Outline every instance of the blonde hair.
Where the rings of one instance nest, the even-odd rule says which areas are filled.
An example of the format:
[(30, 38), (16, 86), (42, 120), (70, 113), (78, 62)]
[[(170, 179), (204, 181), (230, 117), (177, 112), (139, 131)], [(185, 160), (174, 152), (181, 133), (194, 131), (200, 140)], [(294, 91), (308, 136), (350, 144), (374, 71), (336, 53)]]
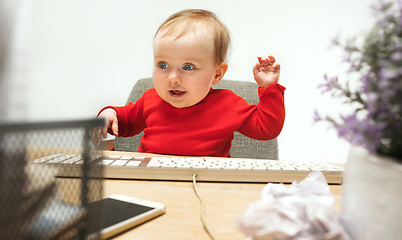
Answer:
[(173, 34), (178, 34), (176, 39), (177, 39), (189, 32), (194, 30), (200, 26), (201, 23), (204, 28), (212, 34), (215, 49), (215, 53), (216, 63), (219, 64), (225, 62), (230, 43), (230, 34), (228, 29), (217, 17), (214, 13), (207, 10), (195, 9), (188, 9), (176, 13), (170, 16), (158, 29), (155, 35), (155, 38), (160, 31), (166, 30), (166, 33), (162, 37)]

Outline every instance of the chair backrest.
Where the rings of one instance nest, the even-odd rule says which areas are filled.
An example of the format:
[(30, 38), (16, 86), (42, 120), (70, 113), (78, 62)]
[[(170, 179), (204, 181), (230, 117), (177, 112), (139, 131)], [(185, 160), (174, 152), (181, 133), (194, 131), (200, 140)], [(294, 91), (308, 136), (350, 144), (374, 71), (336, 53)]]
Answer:
[[(235, 131), (230, 154), (231, 157), (238, 158), (270, 159), (278, 159), (278, 143), (276, 139), (265, 141), (260, 141), (249, 138)], [(213, 88), (222, 89), (229, 89), (245, 99), (249, 104), (257, 104), (259, 100), (258, 97), (257, 84), (252, 82), (226, 80), (222, 80)], [(140, 140), (143, 134), (144, 133), (128, 138), (116, 137), (114, 147), (116, 151), (138, 151), (138, 147), (140, 144)], [(145, 78), (137, 81), (130, 94), (126, 103), (135, 102), (142, 96), (145, 91), (153, 87), (152, 78)]]

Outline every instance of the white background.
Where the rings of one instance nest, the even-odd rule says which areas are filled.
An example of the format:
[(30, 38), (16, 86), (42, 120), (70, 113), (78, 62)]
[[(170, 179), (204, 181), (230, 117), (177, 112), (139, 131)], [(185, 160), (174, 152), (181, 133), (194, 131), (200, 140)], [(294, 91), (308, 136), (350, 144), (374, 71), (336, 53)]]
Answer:
[(235, 0), (200, 0), (196, 1), (182, 0), (178, 1), (110, 0), (34, 0), (32, 4), (31, 51), (30, 56), (32, 61), (26, 87), (26, 117), (31, 120), (77, 119), (94, 117), (104, 105), (123, 105), (132, 87), (138, 79), (152, 76), (153, 55), (152, 44), (154, 34), (159, 25), (170, 15), (185, 8), (201, 8), (214, 11), (231, 31), (232, 45), (228, 61), (230, 66), (225, 78), (236, 80), (253, 81), (252, 68), (258, 57), (273, 54), (282, 67), (280, 83), (287, 88), (285, 95), (286, 119), (283, 131), (279, 137), (279, 149), (280, 159), (290, 160), (345, 161), (349, 145), (337, 137), (335, 131), (324, 124), (313, 124), (313, 113), (315, 108), (324, 113), (336, 114), (340, 110), (341, 103), (321, 95), (316, 85), (323, 82), (324, 73), (331, 75), (342, 75), (345, 71), (345, 65), (341, 64), (343, 54), (338, 50), (329, 48), (332, 40), (339, 34), (342, 40), (362, 33), (369, 29), (373, 21), (370, 7), (373, 1), (363, 0), (284, 0), (280, 1), (266, 0), (239, 1)]

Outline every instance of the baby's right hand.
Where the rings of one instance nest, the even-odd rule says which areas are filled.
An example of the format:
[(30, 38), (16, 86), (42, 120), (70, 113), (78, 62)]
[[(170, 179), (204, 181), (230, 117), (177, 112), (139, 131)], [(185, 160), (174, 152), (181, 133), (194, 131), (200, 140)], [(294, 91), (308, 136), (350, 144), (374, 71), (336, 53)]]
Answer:
[(117, 114), (115, 110), (111, 108), (107, 108), (100, 113), (98, 117), (101, 118), (105, 119), (105, 127), (101, 127), (93, 129), (92, 134), (92, 140), (94, 145), (96, 145), (102, 141), (102, 135), (104, 139), (105, 138), (106, 138), (108, 132), (114, 134), (112, 135), (118, 136), (118, 123)]

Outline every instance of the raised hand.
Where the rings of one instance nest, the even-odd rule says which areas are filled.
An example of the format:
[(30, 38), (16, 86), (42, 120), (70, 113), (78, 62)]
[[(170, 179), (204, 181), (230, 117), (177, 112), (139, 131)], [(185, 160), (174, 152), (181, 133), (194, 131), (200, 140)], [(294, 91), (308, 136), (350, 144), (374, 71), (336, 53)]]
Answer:
[(280, 65), (275, 59), (273, 56), (269, 56), (266, 58), (258, 57), (258, 62), (253, 68), (253, 72), (255, 80), (259, 86), (263, 88), (267, 87), (272, 84), (278, 82), (280, 73)]

